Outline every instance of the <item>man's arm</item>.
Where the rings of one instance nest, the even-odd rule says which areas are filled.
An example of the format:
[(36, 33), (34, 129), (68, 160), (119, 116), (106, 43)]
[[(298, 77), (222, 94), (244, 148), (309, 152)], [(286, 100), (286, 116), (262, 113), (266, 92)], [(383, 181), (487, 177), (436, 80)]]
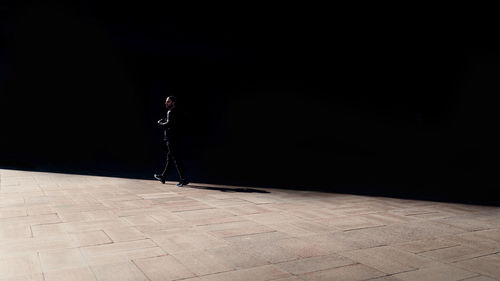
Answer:
[(168, 123), (167, 119), (163, 118), (157, 121), (158, 125), (163, 126), (164, 126)]
[(171, 111), (170, 110), (167, 114), (167, 118), (165, 118), (158, 120), (158, 124), (161, 126), (171, 126), (173, 123), (173, 115)]

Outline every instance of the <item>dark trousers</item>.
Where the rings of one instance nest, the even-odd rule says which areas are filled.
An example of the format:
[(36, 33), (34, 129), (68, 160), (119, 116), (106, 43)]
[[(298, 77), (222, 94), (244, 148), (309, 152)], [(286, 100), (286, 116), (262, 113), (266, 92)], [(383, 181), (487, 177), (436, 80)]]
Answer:
[(167, 174), (170, 167), (172, 163), (174, 164), (177, 170), (180, 180), (181, 181), (187, 181), (186, 177), (185, 177), (181, 160), (178, 153), (178, 145), (177, 141), (166, 141), (167, 155), (167, 160), (165, 168), (161, 175), (165, 178)]

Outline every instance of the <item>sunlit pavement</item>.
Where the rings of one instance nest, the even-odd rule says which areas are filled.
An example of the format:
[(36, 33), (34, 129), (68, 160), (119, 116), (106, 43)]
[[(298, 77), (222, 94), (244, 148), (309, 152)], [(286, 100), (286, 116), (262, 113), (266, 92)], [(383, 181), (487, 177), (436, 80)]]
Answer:
[(250, 280), (479, 280), (500, 280), (500, 207), (494, 207), (291, 190), (221, 186), (191, 183), (189, 188), (178, 188), (173, 181), (163, 185), (159, 181), (22, 171), (0, 169), (0, 280)]

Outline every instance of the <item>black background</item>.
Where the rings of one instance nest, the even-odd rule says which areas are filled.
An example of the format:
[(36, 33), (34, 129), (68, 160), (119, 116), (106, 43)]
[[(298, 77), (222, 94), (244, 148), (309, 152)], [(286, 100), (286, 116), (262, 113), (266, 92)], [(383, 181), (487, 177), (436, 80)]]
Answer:
[(0, 160), (1, 167), (148, 178), (163, 168), (165, 158), (161, 134), (155, 123), (165, 115), (164, 100), (167, 95), (177, 95), (184, 119), (182, 153), (189, 178), (196, 182), (307, 189), (482, 203), (497, 203), (499, 140), (497, 136), (500, 63), (497, 26), (498, 20), (487, 12), (490, 8), (377, 5), (327, 6), (280, 4), (240, 4), (166, 5), (153, 2), (51, 1), (35, 2), (1, 2), (2, 32), (0, 82), (2, 118)]

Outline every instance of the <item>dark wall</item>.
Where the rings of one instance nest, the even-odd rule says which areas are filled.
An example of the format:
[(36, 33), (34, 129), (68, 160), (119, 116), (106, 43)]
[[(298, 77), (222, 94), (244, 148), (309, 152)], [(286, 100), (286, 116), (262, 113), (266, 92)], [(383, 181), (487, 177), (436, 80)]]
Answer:
[(188, 173), (193, 181), (377, 193), (394, 192), (402, 196), (432, 195), (439, 186), (438, 198), (470, 197), (486, 198), (496, 188), (499, 150), (497, 146), (499, 49), (492, 32), (496, 24), (489, 16), (432, 8), (399, 7), (399, 13), (388, 12), (387, 7), (239, 6), (212, 6), (184, 7), (149, 3), (50, 2), (19, 5), (5, 2), (2, 7), (1, 87), (2, 95), (1, 164), (5, 167), (63, 170), (148, 177), (163, 167), (161, 133), (154, 123), (165, 114), (163, 103), (166, 96), (177, 95), (184, 119), (183, 154)]

